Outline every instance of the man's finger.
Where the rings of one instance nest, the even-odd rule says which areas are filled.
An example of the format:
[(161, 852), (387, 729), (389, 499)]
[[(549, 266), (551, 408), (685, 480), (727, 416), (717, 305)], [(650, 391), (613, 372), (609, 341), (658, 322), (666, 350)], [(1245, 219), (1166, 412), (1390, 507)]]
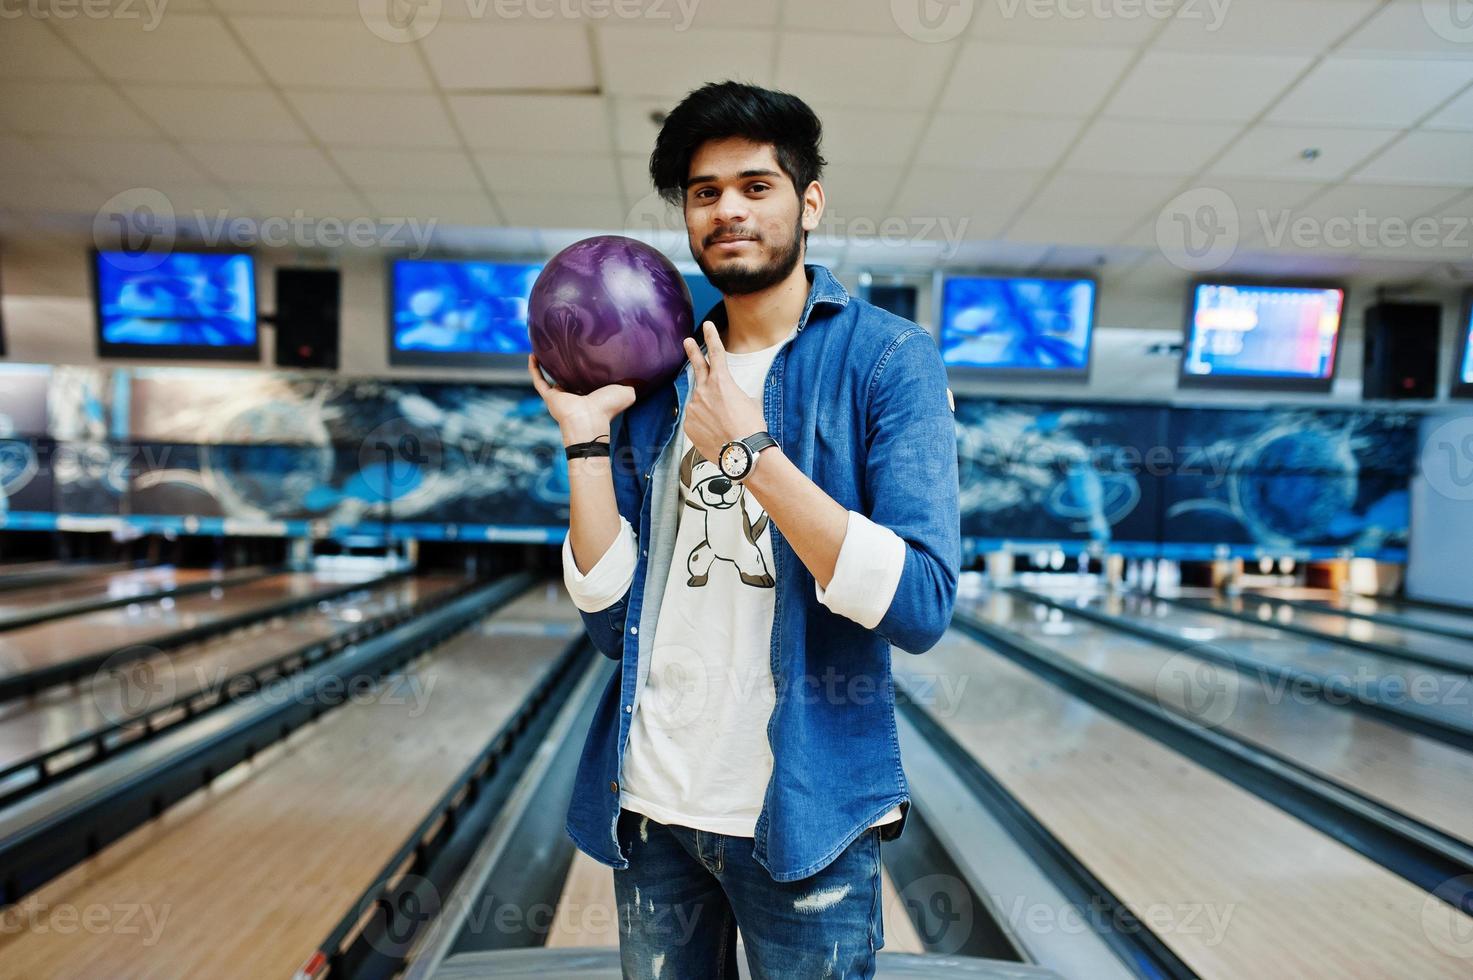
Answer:
[(707, 355), (712, 369), (726, 369), (726, 353), (723, 345), (719, 337), (719, 332), (713, 322), (708, 320), (704, 324), (704, 333), (707, 343)]
[(545, 397), (549, 390), (549, 386), (541, 374), (540, 368), (537, 362), (535, 355), (529, 354), (528, 359), (528, 370), (533, 382), (534, 388), (540, 396)]
[(702, 384), (709, 373), (709, 369), (706, 358), (701, 352), (699, 346), (694, 338), (686, 338), (683, 343), (688, 357), (692, 365), (696, 384)]

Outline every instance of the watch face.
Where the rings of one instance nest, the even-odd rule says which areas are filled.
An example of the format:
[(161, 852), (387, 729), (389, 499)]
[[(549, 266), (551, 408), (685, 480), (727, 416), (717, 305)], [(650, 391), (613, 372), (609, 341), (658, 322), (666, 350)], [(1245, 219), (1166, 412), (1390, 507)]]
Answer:
[(719, 466), (725, 476), (732, 479), (737, 479), (744, 475), (750, 464), (750, 452), (744, 444), (739, 442), (732, 442), (723, 447), (720, 455)]

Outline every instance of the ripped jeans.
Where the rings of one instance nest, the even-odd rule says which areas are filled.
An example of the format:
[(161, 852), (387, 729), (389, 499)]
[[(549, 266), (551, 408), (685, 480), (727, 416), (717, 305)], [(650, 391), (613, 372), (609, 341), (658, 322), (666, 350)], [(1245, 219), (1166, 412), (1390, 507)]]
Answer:
[(619, 845), (629, 857), (629, 868), (614, 871), (623, 976), (628, 980), (735, 980), (737, 973), (737, 931), (739, 927), (752, 980), (871, 978), (875, 975), (875, 952), (883, 946), (879, 828), (868, 828), (819, 873), (794, 882), (776, 882), (752, 857), (753, 840), (668, 825), (629, 810), (621, 810), (618, 823)]

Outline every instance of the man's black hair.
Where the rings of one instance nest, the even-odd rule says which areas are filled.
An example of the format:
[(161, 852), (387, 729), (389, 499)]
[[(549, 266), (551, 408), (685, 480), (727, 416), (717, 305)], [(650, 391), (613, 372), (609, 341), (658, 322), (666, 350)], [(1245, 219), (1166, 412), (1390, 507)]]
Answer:
[(649, 170), (652, 182), (661, 197), (673, 204), (682, 205), (691, 160), (698, 148), (708, 140), (739, 137), (758, 143), (773, 145), (779, 166), (792, 181), (800, 200), (809, 183), (819, 179), (826, 162), (819, 152), (823, 129), (817, 116), (809, 106), (794, 95), (733, 81), (707, 84), (687, 95), (666, 117), (650, 157)]

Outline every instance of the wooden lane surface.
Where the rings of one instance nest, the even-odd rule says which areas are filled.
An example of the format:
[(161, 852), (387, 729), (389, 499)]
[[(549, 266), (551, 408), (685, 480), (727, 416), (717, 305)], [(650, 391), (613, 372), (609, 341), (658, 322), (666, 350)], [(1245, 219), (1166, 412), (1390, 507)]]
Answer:
[(412, 606), (432, 595), (466, 582), (452, 575), (429, 575), (391, 582), (360, 597), (340, 597), (327, 604), (280, 617), (200, 643), (130, 663), (117, 670), (102, 671), (81, 685), (54, 687), (36, 697), (0, 704), (0, 769), (59, 746), (87, 733), (122, 722), (189, 694), (218, 686), (235, 674), (354, 628), (357, 624)]
[[(228, 978), (289, 977), (373, 883), (381, 868), (583, 628), (565, 592), (537, 588), (416, 664), (412, 684), (389, 685), (378, 700), (353, 702), (327, 714), (133, 832), (8, 910), (0, 921), (0, 976), (91, 978), (197, 977)], [(65, 930), (59, 926), (67, 915), (94, 916), (94, 929)]]
[(146, 644), (168, 634), (255, 609), (337, 588), (352, 581), (367, 581), (372, 575), (345, 576), (340, 573), (324, 574), (296, 571), (177, 598), (145, 599), (136, 604), (82, 614), (0, 633), (0, 676), (27, 672), (131, 644)]
[(1220, 608), (1233, 612), (1264, 616), (1264, 625), (1271, 626), (1277, 623), (1291, 624), (1316, 631), (1332, 641), (1341, 638), (1374, 644), (1410, 655), (1432, 656), (1452, 664), (1462, 664), (1467, 672), (1473, 673), (1473, 639), (1461, 640), (1448, 636), (1307, 607), (1220, 596), (1209, 601), (1213, 609)]
[[(547, 947), (618, 947), (619, 939), (612, 870), (576, 850), (546, 942)], [(884, 950), (888, 952), (925, 953), (924, 948), (888, 872), (882, 870), (882, 919), (885, 938)]]
[[(943, 727), (1203, 980), (1251, 977), (1468, 978), (1473, 919), (1251, 794), (1056, 688), (953, 630), (923, 658), (896, 657), (896, 670)], [(1031, 914), (1013, 927), (1030, 929)]]
[(1449, 668), (1437, 668), (1336, 643), (1331, 638), (1317, 639), (1275, 628), (1270, 624), (1251, 623), (1139, 595), (1096, 595), (1080, 602), (1093, 610), (1120, 617), (1134, 617), (1144, 625), (1195, 644), (1208, 644), (1241, 660), (1317, 674), (1380, 691), (1389, 683), (1405, 685), (1405, 690), (1428, 693), (1425, 708), (1461, 721), (1468, 719), (1468, 675)]
[[(1046, 647), (1093, 672), (1122, 683), (1144, 697), (1237, 738), (1262, 747), (1466, 842), (1473, 843), (1473, 754), (1318, 699), (1298, 697), (1293, 690), (1191, 656), (1012, 595), (995, 594), (967, 608), (968, 612)], [(1208, 677), (1215, 699), (1204, 700), (1208, 686), (1191, 679)]]
[(48, 606), (93, 600), (120, 599), (220, 578), (233, 573), (214, 569), (182, 568), (161, 566), (97, 574), (63, 582), (0, 592), (0, 625), (17, 616), (33, 613)]

